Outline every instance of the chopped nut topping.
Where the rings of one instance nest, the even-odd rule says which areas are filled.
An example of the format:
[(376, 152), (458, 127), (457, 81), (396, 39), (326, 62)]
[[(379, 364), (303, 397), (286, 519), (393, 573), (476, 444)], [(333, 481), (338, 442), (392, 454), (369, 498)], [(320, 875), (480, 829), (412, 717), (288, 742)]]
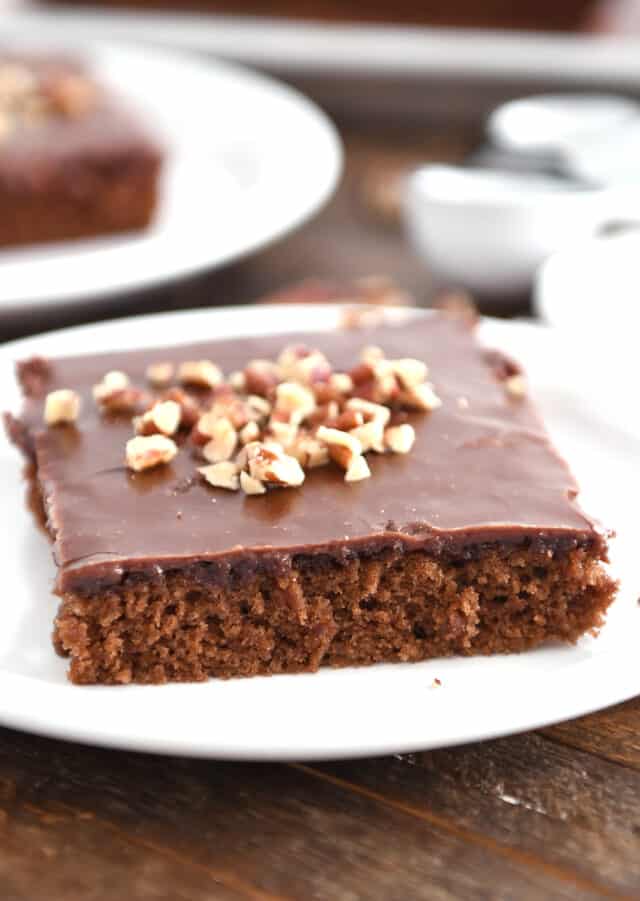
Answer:
[(266, 493), (266, 488), (262, 482), (250, 475), (245, 471), (241, 471), (240, 476), (240, 486), (247, 495), (260, 495)]
[[(185, 384), (210, 389), (207, 410), (190, 394), (178, 387), (170, 388), (133, 423), (139, 436), (127, 444), (127, 463), (134, 469), (143, 469), (171, 459), (178, 449), (167, 437), (182, 427), (191, 429), (190, 444), (209, 464), (198, 469), (209, 484), (230, 490), (242, 489), (246, 494), (263, 494), (271, 487), (291, 487), (303, 484), (306, 471), (335, 461), (345, 472), (345, 481), (354, 482), (371, 477), (366, 452), (407, 454), (415, 442), (415, 429), (403, 420), (407, 410), (434, 411), (441, 403), (427, 379), (428, 369), (423, 362), (409, 358), (387, 359), (379, 347), (364, 348), (360, 363), (349, 373), (333, 372), (327, 358), (319, 351), (300, 346), (285, 347), (277, 361), (254, 359), (242, 370), (231, 374), (226, 382), (220, 369), (209, 360), (187, 361), (178, 367), (177, 378)], [(139, 402), (143, 392), (131, 386), (125, 373), (111, 371), (93, 391), (103, 409), (122, 409), (124, 403)], [(147, 379), (156, 387), (166, 387), (173, 377), (174, 366), (160, 361), (147, 368)]]
[(360, 481), (370, 477), (371, 473), (367, 462), (364, 456), (360, 455), (354, 457), (346, 471), (345, 476), (345, 481), (350, 482)]
[(106, 373), (100, 382), (93, 387), (93, 396), (96, 401), (101, 404), (111, 396), (126, 389), (130, 383), (129, 377), (126, 373), (115, 370)]
[(237, 491), (240, 486), (240, 478), (236, 464), (228, 461), (222, 461), (206, 466), (198, 467), (198, 472), (201, 473), (207, 482), (214, 487), (222, 488), (233, 491)]
[(258, 439), (260, 435), (260, 429), (256, 422), (252, 421), (246, 424), (239, 434), (240, 444), (245, 445)]
[(316, 433), (316, 438), (325, 442), (328, 446), (330, 457), (341, 466), (345, 470), (349, 469), (355, 457), (362, 455), (362, 446), (358, 438), (347, 432), (344, 432), (337, 429), (321, 426)]
[(219, 367), (209, 360), (201, 360), (199, 361), (188, 361), (181, 364), (178, 369), (178, 380), (183, 384), (206, 388), (213, 388), (221, 384), (223, 380), (223, 375)]
[(340, 394), (346, 395), (351, 393), (354, 387), (352, 378), (346, 373), (333, 373), (329, 378), (328, 383), (330, 387)]
[(505, 389), (508, 395), (516, 399), (521, 399), (525, 397), (527, 392), (527, 386), (525, 378), (519, 374), (517, 375), (513, 375), (505, 379), (504, 384)]
[(155, 433), (161, 433), (168, 436), (174, 435), (180, 426), (181, 416), (181, 408), (179, 404), (172, 400), (156, 402), (152, 408), (136, 419), (135, 426), (138, 434), (145, 435), (149, 435)]
[(331, 367), (326, 357), (319, 351), (301, 347), (287, 347), (278, 358), (278, 366), (282, 379), (308, 385), (328, 381), (331, 375)]
[(397, 426), (387, 428), (384, 432), (384, 443), (393, 453), (406, 454), (411, 450), (415, 442), (416, 437), (414, 428), (408, 424), (402, 424)]
[(415, 386), (401, 394), (400, 399), (405, 406), (411, 409), (430, 412), (438, 408), (443, 404), (430, 384), (424, 383), (425, 384)]
[(126, 445), (126, 465), (131, 469), (138, 472), (169, 462), (177, 455), (177, 447), (173, 439), (158, 434), (149, 436), (138, 436), (129, 440)]
[(44, 410), (44, 420), (47, 425), (54, 425), (64, 423), (72, 423), (76, 421), (79, 415), (81, 404), (81, 400), (78, 394), (74, 391), (67, 389), (59, 389), (46, 395)]
[(263, 482), (271, 483), (283, 486), (298, 486), (305, 480), (304, 472), (297, 459), (285, 453), (283, 448), (275, 442), (266, 442), (258, 445), (246, 445), (249, 450), (248, 457), (249, 472), (252, 477)]
[(389, 420), (391, 415), (389, 408), (383, 405), (375, 403), (357, 397), (350, 399), (347, 403), (347, 409), (357, 411), (363, 414), (373, 420), (380, 420), (385, 425)]
[(181, 427), (187, 428), (192, 428), (198, 420), (201, 414), (201, 409), (197, 402), (182, 389), (178, 387), (172, 387), (163, 393), (162, 400), (171, 400), (176, 402), (181, 408)]
[(295, 440), (298, 433), (298, 426), (293, 423), (280, 421), (272, 419), (269, 425), (268, 430), (273, 439), (287, 449), (292, 445)]
[(83, 75), (70, 72), (42, 73), (20, 63), (6, 62), (0, 65), (0, 114), (3, 124), (1, 137), (6, 137), (19, 127), (31, 127), (53, 117), (76, 118), (87, 113), (95, 104), (97, 93), (95, 84)]
[(279, 370), (277, 364), (270, 360), (255, 359), (251, 361), (245, 369), (243, 373), (245, 381), (245, 390), (251, 394), (266, 397), (270, 392), (277, 385), (280, 380)]
[(211, 427), (211, 439), (203, 448), (202, 452), (206, 460), (212, 463), (222, 462), (230, 459), (236, 449), (238, 438), (236, 431), (229, 419), (223, 417), (216, 420)]
[(246, 391), (246, 379), (244, 373), (240, 371), (235, 371), (230, 374), (228, 378), (228, 383), (235, 391), (242, 392)]
[(295, 382), (281, 382), (276, 389), (276, 399), (273, 412), (285, 415), (287, 421), (295, 425), (301, 424), (316, 408), (316, 400), (312, 391)]
[(406, 358), (390, 361), (393, 371), (400, 382), (403, 388), (408, 389), (419, 385), (426, 381), (428, 373), (428, 367), (421, 361), (414, 359)]
[(329, 453), (327, 445), (309, 435), (299, 435), (296, 439), (287, 449), (290, 454), (295, 457), (304, 469), (311, 469), (326, 465), (329, 461)]
[(328, 417), (329, 421), (327, 424), (342, 431), (350, 431), (364, 424), (365, 418), (361, 411), (351, 409), (347, 409), (336, 417)]
[(249, 395), (247, 398), (247, 404), (250, 410), (251, 418), (258, 420), (265, 419), (270, 415), (272, 408), (270, 403), (262, 397), (257, 395)]
[(160, 362), (149, 365), (146, 371), (146, 377), (150, 384), (157, 388), (168, 387), (173, 379), (175, 368), (173, 364), (169, 362)]
[(114, 391), (102, 398), (100, 405), (101, 410), (108, 413), (125, 414), (130, 414), (143, 409), (148, 402), (148, 398), (141, 389), (133, 387), (128, 387), (123, 389)]
[(362, 452), (366, 453), (372, 450), (378, 453), (384, 452), (384, 430), (385, 424), (383, 420), (379, 418), (365, 423), (350, 430), (350, 434), (359, 440), (362, 447)]

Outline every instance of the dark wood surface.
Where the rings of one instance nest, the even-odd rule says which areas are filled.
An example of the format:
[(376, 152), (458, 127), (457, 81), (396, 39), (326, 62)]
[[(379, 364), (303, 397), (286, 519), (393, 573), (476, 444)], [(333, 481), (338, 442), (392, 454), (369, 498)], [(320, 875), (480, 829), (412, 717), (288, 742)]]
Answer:
[[(551, 899), (640, 898), (640, 699), (589, 717), (529, 734), (447, 750), (352, 762), (287, 765), (260, 765), (166, 758), (89, 748), (0, 729), (0, 900), (5, 901), (175, 901), (307, 899), (405, 901), (412, 899)], [(348, 151), (347, 173), (337, 197), (313, 223), (277, 245), (222, 272), (96, 309), (18, 319), (2, 325), (4, 338), (105, 315), (244, 301), (311, 274), (347, 279), (376, 272), (390, 274), (424, 303), (433, 297), (434, 285), (425, 266), (408, 251), (397, 220), (395, 179), (417, 160), (428, 158), (462, 159), (478, 138), (474, 129), (430, 128), (344, 128)], [(215, 712), (203, 711), (215, 729)]]

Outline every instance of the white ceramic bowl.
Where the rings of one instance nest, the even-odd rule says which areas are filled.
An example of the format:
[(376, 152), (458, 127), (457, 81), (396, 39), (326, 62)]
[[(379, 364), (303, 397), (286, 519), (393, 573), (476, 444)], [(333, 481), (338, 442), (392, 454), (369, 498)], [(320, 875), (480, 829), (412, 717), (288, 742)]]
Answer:
[(439, 280), (481, 294), (497, 297), (513, 295), (529, 288), (538, 266), (553, 253), (594, 235), (603, 224), (620, 214), (624, 199), (608, 190), (584, 190), (573, 188), (566, 182), (551, 177), (498, 172), (441, 165), (428, 165), (419, 169), (408, 178), (404, 195), (404, 213), (408, 233), (418, 253), (426, 259), (431, 270)]

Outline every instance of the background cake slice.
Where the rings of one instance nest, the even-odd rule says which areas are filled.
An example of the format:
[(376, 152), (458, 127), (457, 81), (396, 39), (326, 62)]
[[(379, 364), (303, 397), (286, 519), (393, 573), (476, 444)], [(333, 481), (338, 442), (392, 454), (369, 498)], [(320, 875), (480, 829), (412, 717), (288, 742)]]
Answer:
[(143, 229), (150, 223), (156, 206), (162, 153), (133, 113), (107, 91), (79, 61), (53, 56), (17, 54), (0, 50), (0, 246), (60, 241)]

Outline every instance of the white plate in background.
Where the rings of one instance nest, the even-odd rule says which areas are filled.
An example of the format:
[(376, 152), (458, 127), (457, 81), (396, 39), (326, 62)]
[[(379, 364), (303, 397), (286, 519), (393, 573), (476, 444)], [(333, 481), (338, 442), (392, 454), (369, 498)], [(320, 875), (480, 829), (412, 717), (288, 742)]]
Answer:
[[(608, 418), (609, 404), (594, 402), (583, 363), (573, 355), (571, 342), (552, 330), (521, 323), (483, 320), (481, 339), (521, 359), (529, 371), (531, 385), (558, 446), (570, 460), (582, 487), (583, 506), (619, 532), (612, 548), (612, 566), (622, 585), (599, 639), (583, 638), (575, 647), (547, 648), (512, 656), (451, 659), (338, 670), (324, 669), (317, 673), (161, 686), (77, 687), (65, 680), (66, 663), (53, 652), (49, 635), (58, 602), (49, 592), (54, 574), (50, 548), (25, 507), (20, 458), (5, 438), (0, 439), (0, 529), (3, 545), (5, 603), (0, 641), (0, 723), (19, 729), (99, 745), (190, 756), (242, 759), (325, 759), (432, 748), (513, 733), (590, 712), (640, 693), (640, 670), (637, 665), (637, 637), (640, 624), (637, 510), (640, 505), (640, 482), (637, 477), (640, 435), (623, 432)], [(13, 360), (31, 354), (55, 355), (152, 345), (216, 337), (333, 327), (340, 313), (334, 306), (286, 306), (162, 314), (75, 328), (19, 341), (0, 348), (0, 389), (6, 406), (17, 410), (19, 399), (13, 376)]]
[[(0, 316), (29, 311), (43, 306), (81, 303), (151, 286), (222, 265), (263, 246), (298, 226), (324, 203), (334, 189), (341, 170), (342, 154), (336, 131), (325, 115), (301, 94), (269, 78), (233, 65), (211, 60), (205, 62), (179, 53), (148, 48), (130, 49), (84, 41), (77, 46), (54, 44), (89, 60), (96, 77), (122, 95), (146, 119), (168, 151), (157, 216), (149, 230), (121, 236), (0, 250)], [(18, 44), (27, 47), (50, 47), (36, 30), (37, 40), (24, 36)]]

